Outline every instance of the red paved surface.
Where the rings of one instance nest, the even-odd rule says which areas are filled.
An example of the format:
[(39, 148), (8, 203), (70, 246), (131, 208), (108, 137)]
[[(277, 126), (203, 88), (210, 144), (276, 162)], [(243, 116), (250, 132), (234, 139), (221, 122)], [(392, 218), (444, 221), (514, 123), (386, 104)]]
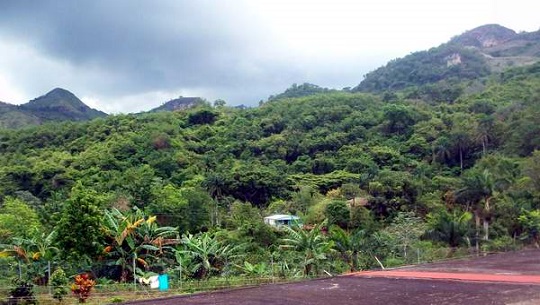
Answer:
[(501, 274), (473, 273), (438, 272), (404, 270), (389, 270), (387, 271), (370, 271), (354, 273), (353, 276), (365, 277), (369, 278), (374, 277), (399, 278), (424, 279), (451, 280), (483, 282), (495, 282), (508, 283), (525, 284), (540, 285), (540, 275), (521, 275), (509, 274), (505, 275)]

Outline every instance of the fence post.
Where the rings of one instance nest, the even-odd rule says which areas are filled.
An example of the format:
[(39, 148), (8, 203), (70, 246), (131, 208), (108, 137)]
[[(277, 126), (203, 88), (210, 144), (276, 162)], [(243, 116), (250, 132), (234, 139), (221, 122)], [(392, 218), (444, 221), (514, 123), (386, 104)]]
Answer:
[(18, 260), (18, 272), (19, 280), (22, 280), (22, 269), (21, 262), (22, 261)]
[(52, 295), (51, 290), (50, 280), (51, 278), (51, 265), (50, 261), (47, 261), (47, 275), (48, 273), (47, 283), (48, 291), (49, 295)]
[(179, 260), (179, 286), (181, 292), (182, 289), (182, 262), (183, 261)]
[(273, 253), (269, 254), (271, 255), (271, 271), (272, 283), (276, 282), (274, 280), (274, 266)]
[(136, 272), (136, 263), (135, 254), (133, 257), (133, 277), (134, 277), (133, 281), (134, 287), (134, 291), (136, 291), (136, 274), (135, 276)]

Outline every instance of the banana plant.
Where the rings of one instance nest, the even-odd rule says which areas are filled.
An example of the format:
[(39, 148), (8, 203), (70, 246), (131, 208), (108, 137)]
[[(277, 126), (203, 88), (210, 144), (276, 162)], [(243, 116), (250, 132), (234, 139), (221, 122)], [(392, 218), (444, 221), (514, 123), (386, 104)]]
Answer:
[(303, 259), (302, 266), (304, 270), (304, 276), (308, 276), (313, 273), (318, 274), (318, 268), (321, 262), (327, 259), (327, 254), (332, 251), (332, 242), (327, 240), (325, 236), (321, 232), (322, 226), (326, 225), (326, 221), (310, 229), (302, 228), (295, 229), (285, 226), (283, 227), (288, 234), (288, 238), (282, 239), (281, 249), (290, 249), (302, 255)]
[(106, 256), (109, 260), (109, 265), (114, 265), (119, 266), (121, 270), (120, 281), (125, 283), (131, 275), (141, 274), (150, 267), (150, 264), (154, 261), (168, 253), (172, 253), (172, 245), (178, 243), (177, 235), (178, 233), (177, 229), (172, 227), (158, 227), (155, 216), (147, 217), (142, 210), (137, 209), (132, 213), (125, 214), (114, 208), (105, 212), (104, 230), (109, 241), (103, 251)]
[(239, 256), (241, 245), (236, 246), (229, 244), (225, 244), (222, 242), (213, 234), (207, 232), (196, 235), (188, 234), (183, 234), (181, 241), (182, 246), (176, 250), (180, 259), (185, 256), (189, 258), (189, 268), (187, 271), (194, 277), (200, 279), (205, 279), (214, 274), (218, 274), (222, 272), (226, 266), (227, 262)]
[(25, 264), (29, 269), (29, 273), (34, 276), (38, 277), (42, 279), (47, 279), (44, 276), (49, 263), (59, 251), (53, 244), (56, 233), (57, 232), (53, 231), (48, 234), (44, 232), (34, 232), (34, 236), (30, 238), (13, 238), (11, 244), (4, 244), (0, 245), (0, 249), (4, 249), (0, 253), (0, 257), (13, 257), (18, 261), (19, 277), (20, 279), (22, 276), (22, 264)]

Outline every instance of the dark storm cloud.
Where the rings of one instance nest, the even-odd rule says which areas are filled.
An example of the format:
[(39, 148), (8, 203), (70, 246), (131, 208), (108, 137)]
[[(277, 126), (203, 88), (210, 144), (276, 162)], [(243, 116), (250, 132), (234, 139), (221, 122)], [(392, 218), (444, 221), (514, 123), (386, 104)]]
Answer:
[[(155, 90), (171, 90), (177, 88), (203, 88), (207, 91), (229, 91), (231, 97), (240, 97), (241, 93), (230, 89), (252, 85), (256, 82), (277, 82), (278, 70), (289, 64), (265, 60), (272, 57), (272, 53), (265, 53), (272, 41), (249, 15), (240, 11), (244, 6), (223, 1), (103, 1), (90, 0), (80, 1), (37, 1), (3, 0), (0, 5), (0, 32), (33, 47), (38, 53), (52, 59), (67, 62), (83, 74), (86, 68), (100, 73), (96, 84), (86, 84), (101, 94), (113, 95), (134, 94)], [(247, 96), (257, 97), (261, 92), (250, 92)], [(290, 78), (294, 78), (295, 72), (290, 72)]]

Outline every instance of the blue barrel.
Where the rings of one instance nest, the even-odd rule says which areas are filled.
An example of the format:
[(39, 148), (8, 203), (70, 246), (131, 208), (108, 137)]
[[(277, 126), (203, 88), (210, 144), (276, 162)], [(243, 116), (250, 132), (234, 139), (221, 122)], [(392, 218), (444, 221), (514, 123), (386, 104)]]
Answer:
[(158, 276), (159, 286), (159, 290), (161, 291), (165, 291), (169, 289), (168, 274), (162, 274)]

